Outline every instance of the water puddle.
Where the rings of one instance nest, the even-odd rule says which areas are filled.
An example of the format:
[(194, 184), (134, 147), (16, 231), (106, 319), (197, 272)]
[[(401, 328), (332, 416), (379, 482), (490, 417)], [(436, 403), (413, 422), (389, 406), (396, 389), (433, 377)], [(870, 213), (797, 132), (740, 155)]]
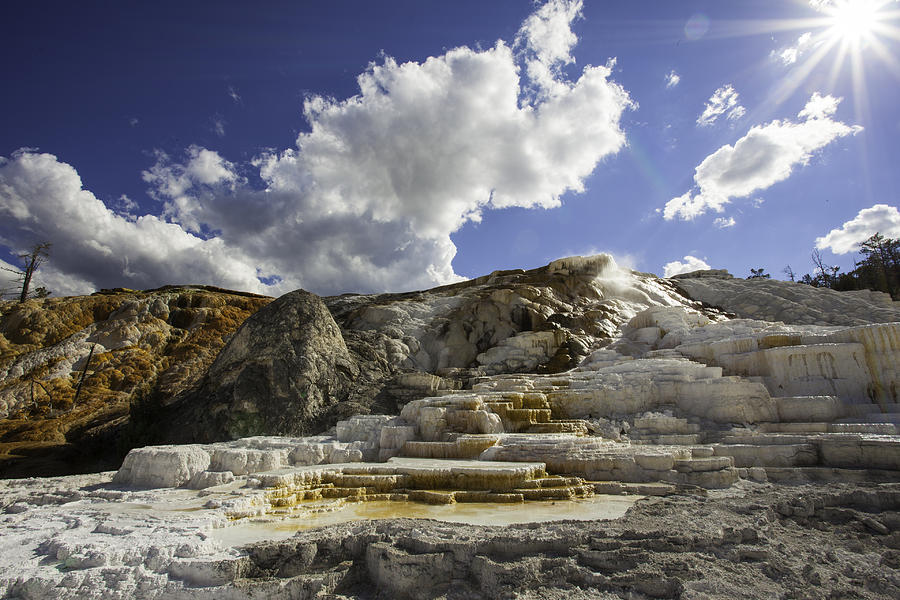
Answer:
[(285, 539), (302, 530), (356, 520), (399, 518), (432, 519), (453, 523), (500, 526), (516, 524), (565, 520), (606, 520), (619, 518), (636, 502), (645, 496), (597, 495), (588, 498), (562, 501), (535, 501), (512, 504), (484, 503), (466, 503), (431, 505), (413, 502), (371, 501), (336, 504), (334, 509), (301, 516), (278, 519), (247, 519), (210, 532), (211, 537), (227, 545), (238, 545), (267, 540)]

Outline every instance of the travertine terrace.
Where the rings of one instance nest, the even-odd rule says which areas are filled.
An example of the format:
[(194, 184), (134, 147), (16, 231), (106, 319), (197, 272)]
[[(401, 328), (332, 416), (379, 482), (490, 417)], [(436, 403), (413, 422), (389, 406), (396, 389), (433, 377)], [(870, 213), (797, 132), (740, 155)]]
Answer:
[[(209, 369), (216, 374), (159, 416), (182, 440), (202, 422), (208, 429), (189, 443), (133, 448), (116, 473), (7, 483), (0, 491), (6, 529), (0, 587), (8, 597), (282, 597), (499, 597), (693, 598), (795, 595), (805, 587), (813, 597), (847, 589), (862, 597), (893, 597), (900, 589), (900, 405), (900, 309), (884, 295), (828, 292), (792, 283), (737, 280), (722, 272), (701, 272), (669, 280), (618, 268), (609, 256), (563, 258), (539, 270), (497, 273), (466, 284), (406, 295), (350, 296), (324, 300), (297, 292), (274, 302), (246, 322)], [(500, 529), (410, 521), (345, 524), (244, 545), (221, 533), (251, 523), (290, 528), (355, 502), (432, 505), (581, 502), (608, 494), (646, 496), (622, 519), (579, 526), (553, 523)], [(291, 343), (278, 351), (259, 350), (259, 331)], [(307, 399), (294, 416), (280, 417), (259, 390), (270, 391), (280, 410)], [(822, 545), (827, 557), (816, 567), (804, 540)], [(305, 435), (314, 423), (349, 412), (327, 430)], [(361, 405), (362, 390), (378, 389), (378, 400)], [(299, 336), (277, 329), (294, 326), (321, 333)], [(205, 413), (195, 422), (180, 425), (174, 419)], [(289, 323), (285, 311), (316, 323)], [(740, 584), (764, 578), (750, 592)]]

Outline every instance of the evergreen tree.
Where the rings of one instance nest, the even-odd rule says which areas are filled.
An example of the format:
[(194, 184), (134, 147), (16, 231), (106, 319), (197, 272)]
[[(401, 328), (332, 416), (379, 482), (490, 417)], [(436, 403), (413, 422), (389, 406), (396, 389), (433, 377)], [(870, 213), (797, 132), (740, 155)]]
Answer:
[(900, 292), (900, 240), (887, 238), (877, 233), (860, 243), (860, 252), (864, 258), (856, 264), (860, 279), (865, 279), (868, 287), (889, 293), (893, 297), (897, 297)]
[(811, 255), (814, 266), (814, 275), (806, 274), (798, 281), (816, 287), (826, 287), (840, 291), (867, 289), (888, 293), (895, 299), (900, 299), (900, 240), (885, 237), (877, 233), (859, 244), (861, 259), (855, 262), (855, 268), (848, 273), (840, 273), (840, 267), (827, 265), (816, 248)]

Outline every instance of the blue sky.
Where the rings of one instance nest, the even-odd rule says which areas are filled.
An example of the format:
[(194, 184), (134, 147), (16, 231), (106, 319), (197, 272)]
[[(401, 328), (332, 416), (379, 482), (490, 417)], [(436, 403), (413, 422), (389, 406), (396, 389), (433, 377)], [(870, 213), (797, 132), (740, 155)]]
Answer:
[(16, 254), (41, 239), (54, 242), (53, 255), (37, 279), (58, 295), (111, 287), (149, 288), (171, 283), (206, 283), (276, 295), (300, 286), (322, 294), (420, 289), (501, 269), (537, 267), (561, 256), (609, 251), (624, 265), (661, 275), (706, 265), (742, 276), (761, 266), (777, 278), (788, 263), (799, 274), (812, 271), (809, 253), (817, 247), (828, 263), (852, 269), (856, 243), (876, 231), (900, 238), (900, 179), (895, 163), (900, 152), (900, 2), (888, 1), (787, 0), (746, 2), (569, 0), (482, 2), (162, 2), (150, 4), (111, 2), (39, 2), (10, 5), (0, 26), (7, 81), (0, 108), (0, 260), (13, 264)]

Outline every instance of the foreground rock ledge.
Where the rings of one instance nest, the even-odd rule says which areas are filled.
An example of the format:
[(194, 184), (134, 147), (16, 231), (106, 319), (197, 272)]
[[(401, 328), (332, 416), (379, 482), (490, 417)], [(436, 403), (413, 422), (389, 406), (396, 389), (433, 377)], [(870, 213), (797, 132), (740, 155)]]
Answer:
[(613, 521), (557, 522), (499, 527), (470, 526), (426, 520), (393, 519), (351, 522), (300, 532), (289, 538), (245, 545), (223, 542), (217, 531), (229, 531), (228, 520), (211, 518), (208, 511), (184, 510), (189, 490), (126, 491), (113, 489), (109, 474), (8, 482), (2, 487), (4, 534), (0, 540), (0, 593), (5, 598), (475, 598), (517, 597), (522, 598), (897, 598), (900, 591), (900, 484), (789, 486), (741, 482), (727, 490), (641, 499), (624, 517)]

